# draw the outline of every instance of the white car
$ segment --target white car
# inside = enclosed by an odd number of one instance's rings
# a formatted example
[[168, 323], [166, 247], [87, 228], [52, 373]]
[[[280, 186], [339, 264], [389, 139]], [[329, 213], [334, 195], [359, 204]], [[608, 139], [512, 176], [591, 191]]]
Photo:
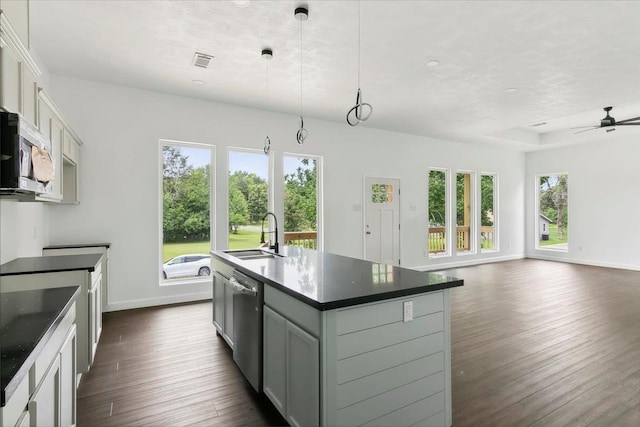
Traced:
[[177, 256], [163, 264], [163, 278], [166, 279], [181, 277], [198, 276], [209, 276], [211, 271], [210, 268], [211, 255], [201, 254], [187, 254]]

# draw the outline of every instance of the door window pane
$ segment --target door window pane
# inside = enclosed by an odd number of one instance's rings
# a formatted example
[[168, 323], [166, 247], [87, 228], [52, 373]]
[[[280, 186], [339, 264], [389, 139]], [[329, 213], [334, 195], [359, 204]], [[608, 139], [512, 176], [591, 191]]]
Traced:
[[[268, 211], [269, 169], [269, 158], [261, 152], [235, 151], [229, 151], [228, 208], [229, 230], [228, 249], [238, 249], [255, 248], [260, 246], [262, 219]], [[274, 234], [265, 234], [265, 240], [274, 239]], [[268, 221], [265, 221], [265, 230], [269, 228]]]
[[473, 238], [475, 232], [472, 212], [473, 206], [473, 174], [469, 172], [459, 172], [456, 176], [456, 247], [457, 253], [468, 253], [474, 251]]
[[569, 232], [568, 221], [568, 174], [557, 174], [555, 175], [544, 175], [538, 177], [538, 205], [539, 209], [537, 218], [538, 242], [537, 248], [544, 249], [568, 251], [568, 236]]
[[164, 143], [162, 147], [163, 160], [162, 177], [162, 280], [167, 281], [210, 276], [211, 202], [212, 198], [211, 183], [211, 171], [212, 149], [204, 146], [196, 146], [192, 144]]
[[496, 229], [496, 211], [495, 207], [496, 185], [497, 176], [493, 175], [481, 175], [481, 251], [488, 251], [497, 250]]
[[447, 172], [443, 170], [430, 170], [428, 178], [428, 216], [429, 214], [428, 222], [429, 226], [428, 235], [428, 249], [430, 257], [448, 253], [447, 240], [447, 194]]
[[284, 172], [284, 232], [285, 244], [314, 249], [318, 249], [318, 159], [308, 157], [284, 156], [283, 160]]

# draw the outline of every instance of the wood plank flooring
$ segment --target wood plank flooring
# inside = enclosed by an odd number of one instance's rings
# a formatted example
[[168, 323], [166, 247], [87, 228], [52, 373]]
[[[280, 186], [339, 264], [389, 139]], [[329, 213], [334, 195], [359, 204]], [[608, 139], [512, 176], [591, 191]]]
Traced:
[[[640, 272], [593, 267], [534, 260], [518, 260], [449, 270], [448, 274], [465, 279], [465, 286], [451, 290], [452, 334], [452, 378], [454, 426], [591, 426], [640, 427]], [[78, 426], [162, 426], [201, 425], [205, 426], [284, 425], [284, 421], [264, 398], [256, 396], [235, 365], [223, 340], [215, 335], [211, 321], [211, 302], [109, 313], [104, 314], [104, 327], [94, 366], [83, 378], [78, 391]]]
[[619, 426], [640, 427], [640, 272], [534, 260], [518, 260], [449, 270], [450, 275], [465, 279], [465, 286], [451, 291], [452, 329], [452, 381], [454, 426]]
[[78, 426], [171, 426], [194, 425], [210, 426], [281, 425], [287, 424], [265, 398], [257, 395], [233, 362], [231, 352], [222, 339], [216, 335], [211, 321], [212, 311], [210, 302], [105, 313], [103, 319], [103, 330], [94, 365], [89, 373], [83, 376], [78, 390], [77, 413]]

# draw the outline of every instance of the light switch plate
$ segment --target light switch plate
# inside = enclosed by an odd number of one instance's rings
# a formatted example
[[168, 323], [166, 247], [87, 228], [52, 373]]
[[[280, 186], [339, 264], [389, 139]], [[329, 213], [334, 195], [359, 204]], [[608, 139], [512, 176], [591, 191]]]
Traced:
[[403, 321], [406, 322], [413, 320], [413, 301], [405, 301], [403, 304]]

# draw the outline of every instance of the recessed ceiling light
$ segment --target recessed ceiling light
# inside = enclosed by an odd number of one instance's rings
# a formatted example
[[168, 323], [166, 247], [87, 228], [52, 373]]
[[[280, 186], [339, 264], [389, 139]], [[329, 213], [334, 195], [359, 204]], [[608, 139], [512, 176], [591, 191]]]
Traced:
[[430, 60], [425, 64], [429, 67], [435, 67], [439, 65], [440, 63], [440, 61], [436, 59], [431, 59], [433, 60]]
[[235, 6], [244, 8], [249, 6], [250, 4], [250, 0], [232, 0], [232, 2]]
[[192, 80], [193, 85], [198, 86], [204, 86], [205, 84], [205, 82], [201, 80]]
[[519, 90], [517, 87], [512, 87], [505, 89], [505, 92], [510, 93], [511, 93], [515, 92]]

